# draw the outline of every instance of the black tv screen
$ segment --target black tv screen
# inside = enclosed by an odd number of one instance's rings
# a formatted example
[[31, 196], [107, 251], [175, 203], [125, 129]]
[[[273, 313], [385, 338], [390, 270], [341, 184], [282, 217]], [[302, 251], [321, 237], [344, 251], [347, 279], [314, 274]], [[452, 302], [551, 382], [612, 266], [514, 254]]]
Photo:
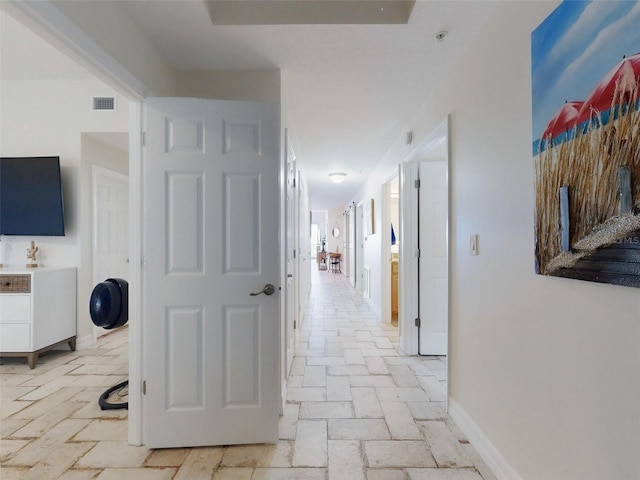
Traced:
[[6, 235], [62, 236], [65, 234], [63, 200], [59, 156], [51, 157], [4, 157], [0, 158], [0, 234]]

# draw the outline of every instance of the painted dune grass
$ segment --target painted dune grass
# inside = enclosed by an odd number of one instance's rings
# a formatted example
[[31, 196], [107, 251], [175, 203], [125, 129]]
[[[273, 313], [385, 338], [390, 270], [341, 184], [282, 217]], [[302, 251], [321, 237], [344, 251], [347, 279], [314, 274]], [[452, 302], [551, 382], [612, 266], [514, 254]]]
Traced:
[[[586, 132], [577, 132], [574, 138], [558, 145], [548, 145], [535, 159], [535, 249], [537, 273], [550, 274], [558, 268], [571, 266], [577, 259], [595, 249], [612, 243], [640, 227], [640, 113], [637, 96], [636, 90], [636, 97], [621, 107], [613, 108], [619, 113], [618, 117], [604, 125], [596, 117]], [[570, 238], [571, 253], [561, 253], [560, 205], [559, 190], [563, 186], [569, 186]], [[632, 183], [633, 213], [624, 215], [619, 215], [619, 167], [630, 166]], [[610, 233], [606, 235], [596, 235], [605, 226]], [[589, 242], [589, 238], [598, 240]]]

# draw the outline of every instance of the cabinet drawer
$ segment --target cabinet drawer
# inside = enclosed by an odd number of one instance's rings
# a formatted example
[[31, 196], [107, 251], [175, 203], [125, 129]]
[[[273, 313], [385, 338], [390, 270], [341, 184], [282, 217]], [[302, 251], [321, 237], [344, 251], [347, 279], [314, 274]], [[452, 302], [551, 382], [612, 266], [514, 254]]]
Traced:
[[30, 333], [30, 324], [12, 324], [4, 323], [0, 325], [0, 352], [27, 352], [31, 350]]
[[31, 299], [30, 295], [0, 294], [0, 324], [31, 323]]
[[0, 274], [0, 293], [31, 293], [31, 275], [25, 274]]

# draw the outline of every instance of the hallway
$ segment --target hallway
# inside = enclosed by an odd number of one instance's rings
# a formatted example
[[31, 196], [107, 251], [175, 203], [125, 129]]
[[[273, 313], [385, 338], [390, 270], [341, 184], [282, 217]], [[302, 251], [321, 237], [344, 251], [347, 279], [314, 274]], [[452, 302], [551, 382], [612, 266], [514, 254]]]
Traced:
[[35, 370], [30, 370], [23, 359], [7, 358], [0, 367], [2, 390], [2, 479], [73, 480], [365, 480], [495, 480], [445, 411], [445, 362], [439, 357], [405, 357], [396, 349], [397, 329], [379, 323], [344, 275], [314, 271], [308, 310], [301, 326], [297, 351], [288, 382], [288, 398], [280, 425], [280, 441], [275, 445], [263, 445], [155, 450], [127, 445], [126, 411], [100, 411], [96, 400], [105, 388], [127, 377], [127, 328], [102, 337], [95, 349], [72, 352], [55, 352], [42, 356]]
[[[406, 356], [397, 348], [398, 333], [397, 328], [379, 321], [345, 276], [312, 269], [312, 288], [308, 306], [299, 335], [295, 359], [289, 376], [287, 409], [281, 423], [281, 439], [295, 440], [293, 465], [327, 466], [329, 480], [494, 480], [494, 477], [446, 413], [446, 358]], [[282, 478], [308, 478], [292, 476]]]

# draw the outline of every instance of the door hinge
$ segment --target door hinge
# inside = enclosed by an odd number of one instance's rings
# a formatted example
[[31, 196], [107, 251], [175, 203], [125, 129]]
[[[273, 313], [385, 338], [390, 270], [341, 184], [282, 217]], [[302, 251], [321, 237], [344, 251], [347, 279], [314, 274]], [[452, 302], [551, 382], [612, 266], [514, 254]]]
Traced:
[[293, 257], [295, 260], [296, 256], [296, 249], [294, 249], [293, 252]]
[[293, 180], [292, 184], [293, 188], [296, 188], [296, 180], [294, 177]]
[[418, 189], [421, 187], [421, 183], [420, 179], [416, 179], [415, 181], [414, 179], [414, 186], [417, 190]]
[[146, 380], [142, 382], [142, 391], [143, 395], [146, 395]]
[[418, 258], [418, 260], [421, 256], [421, 252], [419, 248], [417, 250], [416, 248], [415, 254], [415, 258]]
[[415, 318], [415, 326], [417, 327], [421, 327], [421, 319], [419, 318]]
[[145, 147], [146, 145], [146, 132], [143, 131], [141, 134], [141, 138], [142, 146]]
[[293, 329], [295, 330], [297, 327], [297, 322], [295, 319], [293, 322]]

